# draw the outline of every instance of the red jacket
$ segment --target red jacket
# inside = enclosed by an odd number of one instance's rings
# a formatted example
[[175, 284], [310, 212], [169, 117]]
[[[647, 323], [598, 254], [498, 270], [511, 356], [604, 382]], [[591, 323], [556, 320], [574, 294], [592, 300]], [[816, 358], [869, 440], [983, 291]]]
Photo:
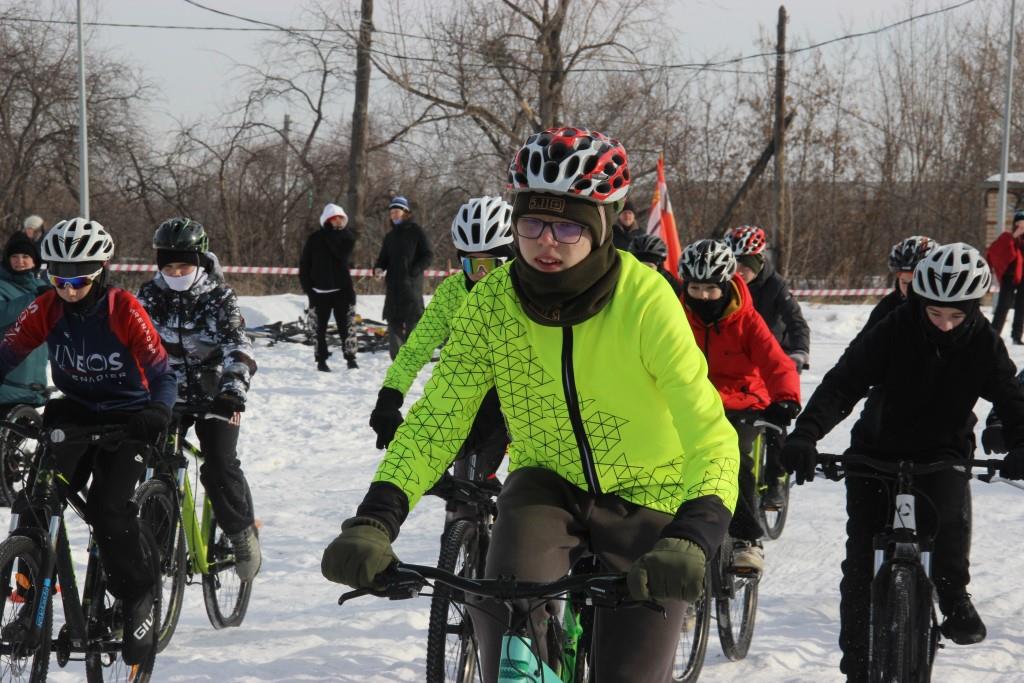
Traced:
[[684, 308], [697, 342], [707, 358], [709, 369], [709, 378], [719, 392], [725, 408], [730, 410], [765, 409], [770, 403], [787, 400], [800, 403], [800, 382], [794, 363], [782, 349], [762, 318], [753, 307], [751, 295], [746, 284], [738, 274], [732, 281], [731, 301], [721, 319], [708, 326], [684, 304]]
[[1011, 232], [1004, 232], [987, 248], [986, 257], [996, 277], [998, 283], [1002, 283], [1008, 269], [1013, 268], [1013, 285], [1019, 285], [1024, 277], [1024, 260], [1019, 241], [1014, 238]]

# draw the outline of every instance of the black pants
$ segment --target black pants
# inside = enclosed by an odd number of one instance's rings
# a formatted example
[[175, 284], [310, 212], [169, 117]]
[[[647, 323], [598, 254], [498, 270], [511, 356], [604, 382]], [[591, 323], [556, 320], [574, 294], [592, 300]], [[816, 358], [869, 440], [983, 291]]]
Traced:
[[342, 344], [343, 354], [346, 359], [355, 359], [358, 347], [356, 338], [354, 321], [355, 315], [355, 301], [342, 291], [323, 293], [311, 291], [309, 295], [309, 302], [316, 316], [316, 343], [315, 358], [317, 362], [326, 360], [329, 355], [326, 334], [331, 315], [333, 314]]
[[1012, 305], [1014, 315], [1011, 330], [1011, 337], [1015, 340], [1020, 340], [1024, 331], [1024, 283], [1018, 286], [1013, 283], [1013, 269], [1011, 265], [1001, 282], [992, 321], [992, 325], [996, 332], [1000, 333]]
[[[145, 470], [145, 460], [137, 445], [121, 444], [108, 448], [101, 446], [73, 445], [54, 448], [57, 469], [65, 480], [60, 484], [62, 495], [83, 490], [91, 475], [92, 480], [86, 498], [86, 515], [93, 532], [108, 579], [108, 590], [116, 597], [126, 601], [133, 600], [152, 587], [152, 573], [145, 563], [140, 544], [137, 510], [131, 498]], [[44, 425], [49, 428], [55, 427], [94, 426], [104, 424], [123, 424], [130, 413], [120, 412], [99, 413], [68, 399], [53, 399], [47, 403], [44, 413]]]
[[482, 481], [495, 473], [503, 460], [510, 440], [496, 390], [492, 388], [482, 402], [470, 431], [453, 465], [454, 476]]
[[414, 301], [408, 304], [402, 316], [392, 316], [387, 319], [388, 329], [389, 354], [393, 361], [397, 355], [399, 350], [413, 330], [422, 316], [424, 309], [421, 297], [418, 302]]
[[239, 435], [239, 426], [219, 419], [204, 419], [196, 422], [195, 428], [204, 460], [200, 470], [200, 478], [209, 497], [219, 526], [228, 534], [234, 534], [251, 526], [254, 522], [254, 513], [249, 488], [237, 456], [237, 442]]
[[[847, 539], [845, 559], [842, 564], [841, 598], [840, 609], [841, 626], [839, 642], [843, 655], [840, 667], [850, 681], [867, 681], [870, 604], [870, 589], [874, 568], [873, 537], [892, 521], [894, 510], [890, 490], [894, 483], [856, 477], [846, 478]], [[919, 537], [934, 537], [932, 559], [932, 577], [941, 605], [963, 595], [969, 582], [969, 564], [971, 509], [969, 481], [960, 473], [949, 470], [915, 478], [916, 498], [915, 510]]]
[[761, 538], [763, 533], [758, 516], [758, 506], [752, 454], [752, 447], [759, 430], [753, 426], [740, 421], [739, 417], [749, 417], [753, 414], [749, 411], [727, 411], [727, 415], [737, 432], [739, 439], [740, 465], [739, 470], [739, 488], [736, 506], [729, 528], [729, 535], [736, 539], [754, 541]]
[[[576, 560], [589, 552], [595, 554], [609, 571], [625, 571], [654, 545], [671, 516], [633, 504], [611, 494], [594, 496], [571, 485], [552, 471], [539, 468], [522, 468], [510, 474], [498, 499], [499, 509], [486, 561], [486, 578], [510, 574], [523, 581], [551, 582], [565, 575]], [[598, 609], [595, 618], [593, 661], [597, 679], [603, 683], [664, 683], [671, 680], [672, 666], [686, 606], [682, 601], [664, 601], [665, 615], [644, 608]], [[504, 605], [492, 601], [478, 601], [469, 609], [478, 639], [484, 683], [496, 682], [501, 639], [508, 616]], [[541, 605], [531, 613], [531, 636], [546, 657], [547, 608]]]

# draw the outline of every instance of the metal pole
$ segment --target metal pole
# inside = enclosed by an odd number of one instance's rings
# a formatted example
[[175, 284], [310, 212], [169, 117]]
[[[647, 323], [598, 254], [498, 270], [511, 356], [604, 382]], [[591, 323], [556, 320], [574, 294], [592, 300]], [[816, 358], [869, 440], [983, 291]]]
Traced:
[[88, 144], [85, 71], [82, 20], [82, 0], [78, 0], [77, 5], [78, 68], [79, 78], [79, 139], [80, 173], [80, 213], [83, 218], [90, 219], [88, 165]]
[[1005, 223], [1007, 207], [1007, 191], [1011, 104], [1012, 98], [1012, 88], [1014, 65], [1015, 35], [1015, 0], [1011, 0], [1009, 25], [1010, 29], [1010, 34], [1008, 43], [1004, 106], [1001, 169], [999, 187], [999, 209], [998, 218], [1000, 231], [1005, 230]]
[[774, 148], [774, 172], [772, 197], [773, 203], [774, 226], [769, 243], [776, 257], [775, 264], [778, 272], [785, 274], [788, 266], [786, 244], [788, 240], [785, 222], [786, 207], [785, 202], [785, 71], [787, 13], [784, 6], [780, 6], [778, 12], [775, 84], [775, 90], [773, 138]]

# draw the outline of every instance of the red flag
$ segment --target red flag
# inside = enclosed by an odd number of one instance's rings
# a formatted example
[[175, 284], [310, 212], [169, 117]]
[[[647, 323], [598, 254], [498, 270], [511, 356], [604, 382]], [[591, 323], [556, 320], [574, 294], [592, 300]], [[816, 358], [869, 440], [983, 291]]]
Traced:
[[668, 250], [668, 255], [664, 265], [665, 269], [675, 276], [678, 272], [678, 264], [681, 254], [681, 249], [676, 225], [665, 180], [663, 156], [659, 156], [657, 167], [657, 182], [648, 219], [647, 233], [659, 235], [666, 245]]

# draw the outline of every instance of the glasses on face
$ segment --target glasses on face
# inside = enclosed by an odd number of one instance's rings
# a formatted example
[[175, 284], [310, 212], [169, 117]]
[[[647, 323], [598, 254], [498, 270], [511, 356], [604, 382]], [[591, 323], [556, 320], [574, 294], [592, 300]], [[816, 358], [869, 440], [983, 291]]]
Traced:
[[461, 260], [463, 269], [466, 274], [471, 275], [481, 272], [488, 273], [504, 264], [507, 259], [503, 257], [462, 257]]
[[586, 228], [582, 225], [576, 223], [564, 221], [546, 221], [533, 217], [520, 217], [516, 223], [516, 232], [521, 237], [529, 239], [539, 239], [546, 228], [550, 228], [553, 239], [557, 242], [564, 244], [574, 244], [579, 242], [583, 233]]
[[91, 274], [69, 277], [64, 277], [51, 274], [48, 274], [49, 281], [55, 288], [61, 289], [69, 287], [77, 290], [85, 287], [91, 284], [99, 277], [102, 272], [102, 268]]

